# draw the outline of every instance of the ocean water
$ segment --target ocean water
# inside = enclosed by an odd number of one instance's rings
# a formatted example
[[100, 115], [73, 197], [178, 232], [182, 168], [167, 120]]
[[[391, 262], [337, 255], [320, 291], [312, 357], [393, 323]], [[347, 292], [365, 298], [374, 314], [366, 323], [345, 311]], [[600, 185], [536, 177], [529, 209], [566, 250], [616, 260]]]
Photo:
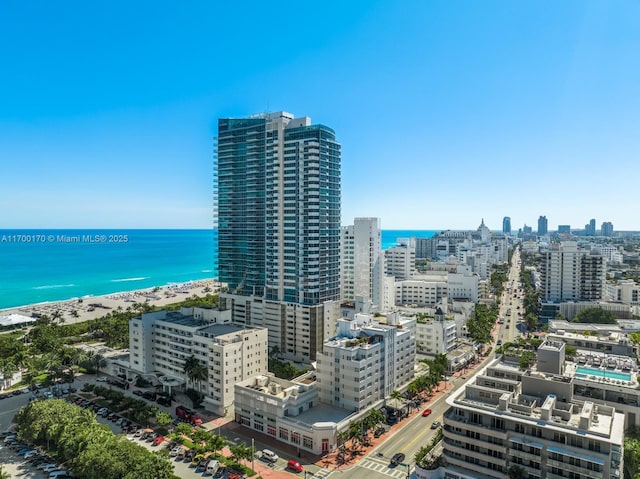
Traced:
[[382, 236], [381, 240], [382, 244], [382, 249], [385, 250], [396, 245], [399, 238], [407, 238], [411, 237], [422, 238], [431, 238], [437, 233], [443, 230], [382, 230]]
[[211, 230], [0, 230], [0, 309], [41, 302], [62, 300], [90, 295], [99, 295], [217, 277], [215, 243], [217, 234]]
[[[49, 301], [56, 301], [93, 295], [100, 295], [209, 278], [217, 278], [217, 232], [213, 230], [0, 230], [0, 309], [8, 308]], [[386, 249], [396, 244], [397, 238], [415, 237], [431, 237], [436, 231], [392, 230], [382, 230], [382, 248]]]

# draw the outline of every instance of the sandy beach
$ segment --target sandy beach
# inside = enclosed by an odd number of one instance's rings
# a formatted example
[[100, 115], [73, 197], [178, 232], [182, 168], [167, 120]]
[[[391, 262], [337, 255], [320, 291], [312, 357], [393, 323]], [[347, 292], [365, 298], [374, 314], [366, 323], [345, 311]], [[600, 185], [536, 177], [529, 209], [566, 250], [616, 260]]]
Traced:
[[214, 279], [200, 280], [164, 286], [98, 296], [90, 296], [78, 299], [44, 303], [0, 310], [0, 316], [7, 316], [13, 314], [30, 317], [37, 315], [52, 315], [56, 310], [61, 312], [64, 323], [75, 323], [99, 318], [120, 307], [124, 310], [136, 303], [147, 303], [152, 306], [161, 306], [181, 301], [193, 295], [204, 296], [209, 293], [204, 288], [209, 288], [211, 294], [219, 291], [221, 284]]

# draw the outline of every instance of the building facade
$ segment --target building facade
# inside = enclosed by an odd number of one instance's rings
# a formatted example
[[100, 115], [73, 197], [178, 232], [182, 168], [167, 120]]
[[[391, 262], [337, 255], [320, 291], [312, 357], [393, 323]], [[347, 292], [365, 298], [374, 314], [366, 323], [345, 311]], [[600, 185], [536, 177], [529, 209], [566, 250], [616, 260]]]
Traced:
[[569, 477], [575, 479], [617, 479], [622, 477], [623, 465], [622, 451], [624, 435], [624, 417], [612, 407], [574, 398], [571, 379], [555, 373], [561, 365], [565, 345], [547, 342], [540, 346], [538, 353], [538, 369], [521, 371], [517, 365], [510, 365], [497, 360], [481, 371], [460, 390], [446, 400], [450, 408], [443, 416], [444, 426], [443, 457], [445, 465], [438, 475], [429, 476], [451, 479], [503, 479], [518, 471], [518, 477], [530, 479], [559, 479]]
[[538, 226], [537, 233], [540, 237], [541, 236], [547, 235], [548, 231], [548, 222], [546, 216], [540, 216], [538, 220]]
[[[269, 326], [274, 323], [280, 324], [284, 334], [269, 336], [271, 347], [278, 347], [290, 360], [310, 361], [324, 340], [326, 311], [322, 305], [340, 300], [340, 176], [341, 148], [332, 129], [322, 125], [312, 125], [309, 117], [296, 118], [285, 111], [235, 119], [219, 119], [218, 127], [215, 186], [215, 200], [218, 240], [219, 279], [228, 284], [228, 293], [221, 295], [221, 305], [232, 310], [232, 318], [250, 325]], [[296, 341], [286, 341], [287, 335], [307, 334], [310, 344], [302, 349], [296, 348]]]
[[341, 232], [341, 278], [342, 300], [353, 301], [358, 297], [367, 298], [377, 305], [381, 305], [381, 297], [382, 279], [384, 272], [384, 259], [382, 255], [381, 240], [381, 224], [379, 218], [355, 218], [354, 225], [342, 227]]
[[511, 218], [507, 216], [506, 215], [503, 219], [503, 221], [502, 232], [505, 234], [511, 234]]
[[416, 347], [415, 330], [415, 319], [401, 319], [397, 312], [387, 316], [387, 325], [374, 321], [372, 315], [356, 314], [353, 320], [339, 319], [337, 337], [325, 341], [322, 353], [317, 355], [317, 373], [320, 402], [351, 411], [363, 411], [387, 397], [395, 390], [413, 379]]
[[559, 243], [554, 243], [543, 255], [541, 270], [541, 297], [543, 302], [558, 303], [565, 301], [597, 301], [603, 298], [606, 271], [604, 257], [595, 250], [585, 250], [579, 249], [575, 241], [567, 241]]
[[[178, 312], [161, 311], [142, 314], [129, 322], [130, 338], [130, 372], [167, 387], [194, 388], [204, 395], [204, 405], [206, 409], [222, 415], [234, 403], [234, 383], [261, 374], [266, 374], [268, 365], [267, 332], [264, 328], [247, 327], [229, 322], [230, 312], [200, 308], [184, 308]], [[185, 362], [193, 356], [207, 370], [206, 380], [193, 382], [185, 371]]]

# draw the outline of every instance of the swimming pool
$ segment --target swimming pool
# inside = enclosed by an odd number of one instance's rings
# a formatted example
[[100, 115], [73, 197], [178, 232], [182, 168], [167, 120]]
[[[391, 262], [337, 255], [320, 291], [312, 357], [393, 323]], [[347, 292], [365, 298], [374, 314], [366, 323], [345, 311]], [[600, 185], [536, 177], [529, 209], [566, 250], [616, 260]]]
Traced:
[[578, 366], [576, 370], [576, 373], [585, 375], [589, 375], [599, 377], [603, 377], [620, 380], [629, 381], [631, 380], [631, 374], [608, 370], [598, 369], [586, 367]]

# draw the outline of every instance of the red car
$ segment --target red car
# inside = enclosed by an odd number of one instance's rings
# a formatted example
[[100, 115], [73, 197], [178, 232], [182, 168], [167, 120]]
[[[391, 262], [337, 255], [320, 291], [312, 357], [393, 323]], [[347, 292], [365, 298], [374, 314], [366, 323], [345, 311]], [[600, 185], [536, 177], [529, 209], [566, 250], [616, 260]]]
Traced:
[[422, 416], [425, 417], [426, 417], [432, 414], [432, 409], [427, 409], [423, 411]]
[[163, 436], [159, 435], [153, 440], [152, 444], [153, 446], [157, 446], [161, 444], [165, 439]]
[[298, 462], [294, 460], [289, 460], [287, 463], [287, 468], [293, 471], [298, 473], [303, 471], [303, 466]]

